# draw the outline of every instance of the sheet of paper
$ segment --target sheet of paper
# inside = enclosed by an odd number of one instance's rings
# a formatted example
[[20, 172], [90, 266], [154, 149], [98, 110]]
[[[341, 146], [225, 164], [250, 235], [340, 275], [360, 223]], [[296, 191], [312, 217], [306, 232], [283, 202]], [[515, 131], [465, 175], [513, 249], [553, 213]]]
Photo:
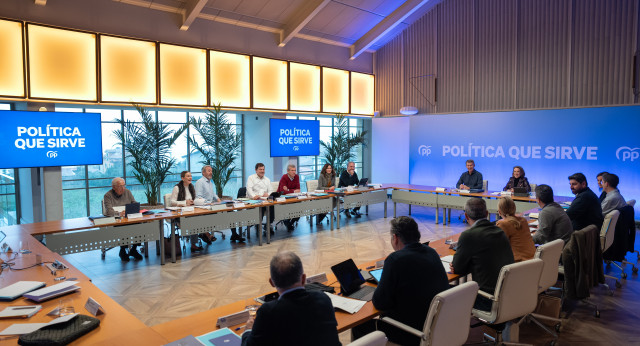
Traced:
[[115, 210], [113, 211], [119, 213], [123, 211], [125, 211], [125, 206], [116, 206], [111, 209]]
[[28, 323], [14, 324], [3, 330], [0, 335], [19, 335], [29, 333], [37, 330], [46, 326], [65, 322], [70, 320], [78, 315], [78, 313], [74, 314], [63, 316], [53, 320], [48, 323]]
[[441, 257], [441, 261], [445, 270], [445, 272], [449, 273], [451, 272], [450, 265], [453, 259], [453, 255], [449, 255], [447, 256]]
[[331, 293], [325, 292], [330, 299], [334, 308], [337, 308], [352, 314], [356, 313], [368, 302], [359, 300], [342, 297]]

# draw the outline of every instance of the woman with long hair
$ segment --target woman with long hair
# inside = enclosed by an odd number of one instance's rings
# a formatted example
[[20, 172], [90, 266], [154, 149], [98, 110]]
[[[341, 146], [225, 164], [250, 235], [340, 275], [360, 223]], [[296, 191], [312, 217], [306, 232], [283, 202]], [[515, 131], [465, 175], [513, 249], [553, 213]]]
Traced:
[[531, 187], [529, 183], [527, 178], [525, 177], [525, 173], [524, 169], [520, 166], [513, 166], [512, 176], [507, 183], [503, 189], [503, 191], [513, 191], [513, 187], [525, 187], [527, 190], [527, 192], [531, 192]]
[[[180, 175], [182, 180], [176, 184], [173, 188], [170, 201], [171, 206], [193, 206], [196, 194], [194, 185], [192, 183], [192, 174], [188, 171], [182, 171]], [[191, 251], [199, 251], [204, 250], [202, 246], [198, 245], [198, 236], [208, 244], [210, 244], [217, 239], [207, 232], [199, 235], [190, 235]]]
[[[335, 181], [336, 175], [332, 167], [329, 163], [325, 163], [320, 173], [318, 180], [318, 190], [326, 190], [333, 191], [335, 188]], [[316, 224], [320, 224], [326, 216], [326, 212], [322, 214], [318, 214], [316, 218], [317, 218]]]
[[514, 256], [515, 262], [518, 262], [531, 259], [533, 258], [536, 250], [530, 231], [527, 220], [520, 216], [515, 216], [516, 208], [514, 201], [509, 197], [503, 197], [498, 204], [498, 211], [502, 219], [496, 222], [496, 225], [502, 229], [505, 233], [510, 242]]

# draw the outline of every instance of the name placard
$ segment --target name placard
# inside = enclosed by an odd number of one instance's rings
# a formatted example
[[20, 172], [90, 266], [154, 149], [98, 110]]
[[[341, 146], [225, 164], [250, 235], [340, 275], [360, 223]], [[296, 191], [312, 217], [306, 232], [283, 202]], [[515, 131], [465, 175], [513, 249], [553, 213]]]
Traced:
[[143, 217], [142, 213], [132, 213], [134, 214], [129, 214], [127, 215], [127, 219], [136, 219], [141, 218]]
[[446, 188], [442, 187], [436, 187], [435, 191], [436, 190], [438, 192], [445, 192], [446, 190]]
[[84, 306], [87, 311], [89, 311], [92, 315], [96, 316], [99, 314], [106, 314], [106, 312], [102, 306], [95, 300], [91, 297], [90, 296]]
[[193, 212], [194, 210], [194, 206], [184, 206], [186, 207], [182, 207], [181, 210], [183, 212]]
[[103, 218], [99, 218], [92, 220], [94, 221], [94, 225], [102, 225], [111, 223], [115, 223], [116, 221], [115, 217], [107, 217]]
[[278, 202], [285, 202], [286, 200], [286, 198], [284, 197], [279, 197], [275, 199], [277, 203]]
[[308, 277], [307, 276], [306, 283], [319, 283], [326, 282], [328, 279], [325, 272], [322, 273], [318, 274]]
[[249, 318], [249, 310], [245, 310], [239, 312], [218, 318], [216, 325], [217, 327], [222, 328], [228, 327], [234, 325], [240, 324], [246, 322]]
[[238, 208], [245, 207], [245, 203], [241, 202], [236, 202], [238, 203], [234, 203], [233, 207], [236, 208]]

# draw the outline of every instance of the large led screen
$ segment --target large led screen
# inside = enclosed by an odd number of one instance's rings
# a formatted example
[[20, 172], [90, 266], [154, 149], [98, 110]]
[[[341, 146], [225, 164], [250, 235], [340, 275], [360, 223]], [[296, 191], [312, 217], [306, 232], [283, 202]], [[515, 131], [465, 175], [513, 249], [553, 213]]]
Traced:
[[0, 120], [3, 125], [0, 131], [0, 146], [2, 150], [0, 154], [0, 168], [13, 168], [59, 166], [84, 165], [102, 164], [102, 139], [100, 114], [86, 113], [42, 112], [17, 111], [0, 111]]
[[270, 149], [271, 157], [300, 156], [315, 156], [319, 155], [320, 149], [319, 137], [320, 129], [320, 125], [319, 121], [313, 120], [295, 120], [270, 118]]

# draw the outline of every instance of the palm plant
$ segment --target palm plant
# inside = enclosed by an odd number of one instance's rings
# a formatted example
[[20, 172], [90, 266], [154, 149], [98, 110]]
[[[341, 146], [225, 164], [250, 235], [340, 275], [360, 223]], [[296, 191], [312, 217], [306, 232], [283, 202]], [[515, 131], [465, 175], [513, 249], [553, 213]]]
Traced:
[[128, 120], [116, 119], [123, 127], [113, 132], [120, 144], [124, 147], [126, 154], [131, 157], [130, 165], [134, 176], [144, 187], [148, 203], [154, 205], [158, 203], [161, 186], [175, 164], [175, 160], [170, 156], [170, 148], [188, 127], [187, 123], [172, 131], [168, 125], [156, 120], [153, 115], [145, 108], [137, 104], [133, 104], [141, 118], [141, 122], [135, 122]]
[[213, 171], [212, 180], [216, 188], [216, 192], [218, 196], [222, 196], [224, 187], [229, 181], [234, 170], [236, 169], [235, 162], [242, 144], [242, 139], [240, 134], [236, 132], [234, 124], [230, 122], [226, 114], [222, 109], [220, 104], [213, 106], [213, 109], [207, 110], [205, 119], [198, 119], [191, 117], [190, 122], [193, 127], [201, 137], [202, 141], [200, 142], [196, 140], [195, 136], [192, 136], [191, 143], [196, 151], [197, 151], [203, 156], [202, 164], [211, 166]]
[[320, 141], [320, 143], [324, 150], [324, 158], [333, 168], [337, 176], [340, 176], [346, 165], [350, 161], [354, 158], [353, 149], [358, 145], [366, 146], [365, 134], [368, 132], [364, 131], [358, 132], [355, 134], [350, 134], [347, 120], [343, 114], [337, 114], [335, 118], [335, 130], [328, 142]]

